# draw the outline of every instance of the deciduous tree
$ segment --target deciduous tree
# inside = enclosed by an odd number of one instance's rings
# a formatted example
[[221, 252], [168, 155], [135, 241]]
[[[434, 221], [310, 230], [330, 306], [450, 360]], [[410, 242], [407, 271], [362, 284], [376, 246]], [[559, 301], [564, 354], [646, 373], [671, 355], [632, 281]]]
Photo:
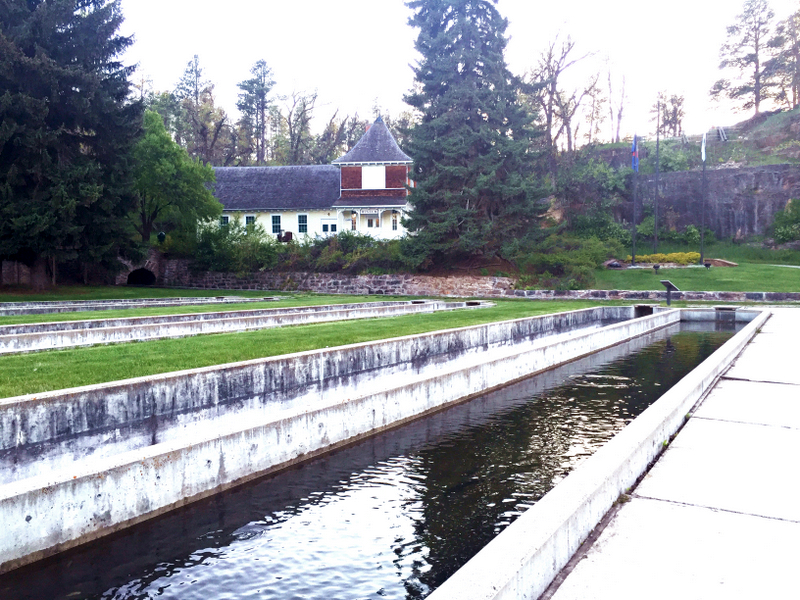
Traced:
[[206, 185], [214, 181], [213, 168], [189, 157], [186, 151], [174, 142], [165, 128], [159, 114], [148, 110], [144, 118], [144, 135], [135, 148], [135, 189], [137, 197], [135, 209], [131, 213], [132, 223], [144, 242], [148, 242], [155, 227], [168, 231], [178, 228], [194, 231], [198, 223], [217, 217], [223, 208]]
[[202, 161], [207, 164], [222, 164], [223, 145], [222, 141], [226, 138], [227, 114], [220, 108], [215, 106], [214, 85], [205, 78], [197, 54], [193, 58], [188, 64], [182, 77], [177, 86], [175, 93], [186, 112], [187, 124], [186, 147], [189, 155]]
[[[557, 170], [558, 141], [563, 133], [571, 138], [571, 119], [579, 104], [579, 92], [567, 93], [563, 88], [561, 80], [565, 71], [589, 55], [575, 56], [575, 42], [569, 36], [563, 41], [557, 36], [541, 54], [537, 66], [528, 77], [528, 82], [534, 91], [530, 96], [543, 122], [544, 145], [548, 153], [551, 175], [555, 178]], [[572, 138], [566, 144], [571, 148]]]
[[276, 115], [280, 120], [280, 133], [276, 140], [275, 161], [279, 164], [297, 165], [308, 164], [312, 161], [311, 152], [314, 146], [314, 138], [310, 128], [317, 97], [316, 92], [308, 93], [294, 91], [286, 101], [285, 112], [280, 112]]

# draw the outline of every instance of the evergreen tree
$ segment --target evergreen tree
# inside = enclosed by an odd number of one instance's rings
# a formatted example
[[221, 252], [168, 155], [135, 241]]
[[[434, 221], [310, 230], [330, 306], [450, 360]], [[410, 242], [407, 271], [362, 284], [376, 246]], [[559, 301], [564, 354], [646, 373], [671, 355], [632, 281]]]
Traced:
[[0, 197], [0, 257], [21, 259], [41, 270], [46, 258], [54, 281], [56, 262], [78, 259], [86, 264], [114, 263], [121, 243], [127, 238], [126, 216], [134, 200], [131, 188], [131, 150], [140, 129], [141, 115], [140, 104], [128, 101], [130, 68], [122, 66], [117, 57], [132, 41], [116, 34], [122, 19], [118, 0], [7, 0], [0, 3]]
[[237, 108], [243, 113], [239, 124], [248, 147], [255, 152], [255, 164], [259, 166], [264, 165], [267, 159], [269, 123], [271, 103], [269, 94], [275, 83], [272, 77], [272, 72], [264, 60], [258, 60], [250, 71], [253, 77], [237, 84], [241, 91], [237, 103]]
[[775, 99], [787, 108], [792, 109], [800, 105], [800, 10], [797, 10], [784, 20], [780, 22], [776, 28], [776, 35], [769, 41], [769, 46], [777, 51], [776, 55], [766, 63], [765, 70], [769, 73], [774, 74], [776, 91]]
[[766, 0], [745, 0], [742, 12], [735, 23], [727, 28], [727, 39], [720, 51], [721, 62], [720, 68], [738, 70], [739, 77], [735, 79], [719, 79], [709, 92], [714, 99], [723, 96], [741, 102], [741, 107], [746, 110], [753, 108], [757, 116], [760, 111], [761, 102], [770, 97], [771, 75], [767, 68], [775, 49], [769, 44], [774, 14]]
[[420, 30], [415, 47], [423, 57], [415, 68], [417, 88], [406, 96], [406, 101], [421, 114], [421, 121], [409, 132], [408, 151], [414, 159], [413, 178], [416, 185], [408, 196], [413, 208], [405, 224], [413, 234], [406, 240], [405, 251], [411, 264], [424, 268], [443, 258], [455, 260], [476, 255], [492, 256], [502, 252], [504, 242], [538, 232], [537, 215], [544, 211], [536, 198], [531, 176], [534, 134], [530, 117], [518, 102], [519, 81], [508, 71], [504, 57], [506, 20], [501, 17], [491, 0], [411, 0], [407, 5], [416, 11], [409, 23]]

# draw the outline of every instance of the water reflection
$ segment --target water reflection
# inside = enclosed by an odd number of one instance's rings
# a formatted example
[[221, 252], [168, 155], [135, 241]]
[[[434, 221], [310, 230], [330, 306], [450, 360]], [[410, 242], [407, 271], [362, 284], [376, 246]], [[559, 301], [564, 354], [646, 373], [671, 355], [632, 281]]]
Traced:
[[9, 599], [74, 598], [108, 599], [171, 598], [183, 600], [218, 598], [423, 598], [639, 413], [732, 335], [732, 330], [711, 332], [678, 331], [674, 327], [530, 379], [374, 438], [309, 464], [214, 497], [112, 537], [0, 577], [0, 598]]

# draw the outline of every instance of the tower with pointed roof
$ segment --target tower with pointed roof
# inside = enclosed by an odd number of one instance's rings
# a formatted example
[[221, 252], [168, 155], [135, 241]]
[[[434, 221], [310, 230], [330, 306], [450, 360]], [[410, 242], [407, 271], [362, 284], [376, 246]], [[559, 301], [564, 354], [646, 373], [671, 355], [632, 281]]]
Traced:
[[349, 222], [351, 230], [374, 235], [383, 238], [401, 237], [405, 232], [400, 223], [402, 214], [409, 209], [407, 201], [408, 187], [411, 183], [409, 175], [412, 159], [402, 151], [380, 116], [349, 152], [332, 163], [341, 170], [340, 198], [333, 204], [345, 223]]

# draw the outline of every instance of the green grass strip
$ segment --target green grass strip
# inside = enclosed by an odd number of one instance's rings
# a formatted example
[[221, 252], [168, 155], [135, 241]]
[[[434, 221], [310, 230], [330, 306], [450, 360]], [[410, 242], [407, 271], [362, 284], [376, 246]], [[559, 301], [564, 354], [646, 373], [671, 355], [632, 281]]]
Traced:
[[259, 358], [479, 324], [585, 308], [602, 304], [594, 301], [553, 301], [501, 300], [495, 307], [376, 319], [297, 326], [240, 333], [206, 335], [193, 337], [50, 351], [0, 357], [0, 398], [67, 388]]
[[741, 264], [737, 267], [713, 267], [708, 270], [704, 268], [660, 269], [658, 273], [651, 269], [635, 269], [617, 270], [605, 269], [596, 271], [596, 289], [611, 290], [665, 290], [659, 280], [669, 280], [683, 291], [800, 292], [800, 269], [767, 265]]

